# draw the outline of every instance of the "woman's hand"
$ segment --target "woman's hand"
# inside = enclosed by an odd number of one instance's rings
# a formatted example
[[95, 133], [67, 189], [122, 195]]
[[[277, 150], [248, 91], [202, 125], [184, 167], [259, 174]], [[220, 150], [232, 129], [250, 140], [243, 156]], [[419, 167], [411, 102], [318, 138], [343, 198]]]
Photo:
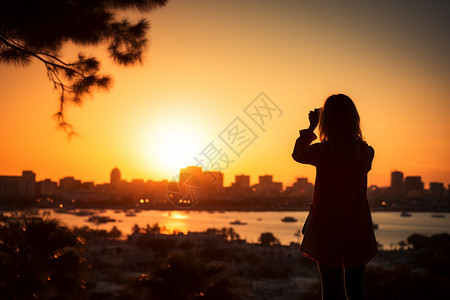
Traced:
[[310, 127], [309, 125], [309, 130], [314, 131], [317, 126], [319, 122], [320, 114], [322, 110], [321, 108], [316, 108], [318, 109], [314, 109], [314, 111], [310, 111], [308, 117], [309, 117]]

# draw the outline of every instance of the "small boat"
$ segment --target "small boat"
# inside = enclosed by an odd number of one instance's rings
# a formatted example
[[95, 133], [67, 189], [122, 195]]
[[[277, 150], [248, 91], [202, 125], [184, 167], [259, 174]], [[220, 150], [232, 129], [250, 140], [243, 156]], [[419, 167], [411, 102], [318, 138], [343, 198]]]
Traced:
[[280, 221], [285, 222], [295, 222], [299, 221], [295, 218], [290, 216], [287, 216], [285, 217]]
[[109, 222], [116, 222], [116, 219], [113, 219], [107, 216], [90, 216], [87, 221], [90, 222], [97, 224], [103, 224]]
[[445, 218], [445, 215], [441, 214], [432, 214], [431, 217], [436, 218]]
[[131, 211], [129, 212], [127, 212], [126, 211], [125, 216], [129, 217], [133, 217], [136, 216], [136, 213], [135, 213]]
[[412, 215], [412, 214], [405, 211], [404, 210], [401, 214], [401, 217], [411, 217]]
[[234, 220], [236, 221], [230, 222], [230, 224], [235, 225], [247, 225], [247, 222], [243, 222], [239, 220]]
[[94, 214], [94, 213], [90, 211], [81, 210], [79, 211], [74, 213], [74, 215], [81, 216], [89, 216]]

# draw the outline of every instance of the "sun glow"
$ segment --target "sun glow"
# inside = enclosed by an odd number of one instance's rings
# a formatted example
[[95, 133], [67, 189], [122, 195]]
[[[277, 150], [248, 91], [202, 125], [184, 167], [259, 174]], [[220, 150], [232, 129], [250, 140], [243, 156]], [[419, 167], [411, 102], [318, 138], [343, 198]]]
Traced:
[[193, 125], [188, 123], [183, 122], [183, 120], [176, 118], [169, 121], [162, 122], [148, 134], [148, 138], [144, 142], [144, 154], [148, 163], [153, 170], [157, 171], [161, 174], [166, 176], [173, 177], [178, 174], [180, 169], [190, 165], [195, 165], [194, 157], [204, 148], [202, 136], [202, 132]]
[[180, 212], [175, 211], [173, 212], [168, 212], [167, 215], [169, 218], [174, 219], [180, 220], [187, 219], [188, 219], [188, 216], [187, 215]]

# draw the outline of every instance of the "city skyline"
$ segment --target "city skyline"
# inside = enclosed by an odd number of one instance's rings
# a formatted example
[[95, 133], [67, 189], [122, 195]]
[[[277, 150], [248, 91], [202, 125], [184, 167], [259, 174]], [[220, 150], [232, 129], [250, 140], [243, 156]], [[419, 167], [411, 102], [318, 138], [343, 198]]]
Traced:
[[[233, 185], [238, 183], [238, 177], [248, 177], [247, 181], [249, 186], [253, 186], [259, 184], [262, 177], [271, 177], [271, 180], [276, 178], [276, 174], [263, 173], [252, 177], [252, 176], [243, 172], [239, 174], [234, 175], [232, 179], [229, 179], [229, 185], [224, 182], [225, 174], [217, 171], [205, 170], [198, 166], [189, 166], [180, 169], [178, 174], [176, 174], [170, 178], [164, 178], [160, 180], [155, 180], [151, 178], [130, 178], [124, 179], [122, 172], [116, 165], [108, 174], [109, 180], [104, 182], [98, 182], [91, 180], [84, 180], [80, 177], [71, 175], [67, 175], [57, 179], [53, 178], [38, 178], [38, 173], [33, 170], [27, 169], [23, 170], [16, 174], [0, 174], [0, 176], [23, 176], [18, 173], [29, 172], [34, 173], [36, 182], [50, 181], [59, 183], [62, 180], [69, 178], [85, 183], [91, 183], [99, 185], [110, 184], [121, 182], [127, 182], [132, 183], [133, 181], [152, 182], [173, 182], [179, 180], [179, 175], [190, 168], [200, 168], [201, 172], [205, 173], [220, 173], [222, 185], [224, 187], [232, 187]], [[412, 179], [419, 180], [422, 185], [422, 189], [430, 189], [430, 183], [441, 183], [446, 189], [450, 189], [450, 183], [442, 181], [425, 181], [420, 174], [406, 174], [399, 170], [393, 170], [388, 177], [389, 184], [384, 186], [373, 184], [368, 185], [369, 188], [375, 186], [381, 188], [390, 187], [397, 189], [404, 184], [406, 179]], [[290, 183], [281, 182], [283, 189], [292, 185], [299, 181], [298, 179], [306, 178], [308, 182], [314, 184], [315, 177], [311, 178], [306, 176], [300, 176]], [[272, 182], [279, 182], [281, 181], [275, 180]], [[256, 179], [251, 180], [255, 176]]]
[[[305, 177], [298, 177], [294, 183], [287, 185], [275, 180], [273, 175], [259, 175], [255, 184], [250, 182], [250, 175], [236, 175], [231, 185], [225, 186], [223, 173], [215, 171], [206, 171], [198, 166], [190, 166], [179, 170], [179, 175], [169, 180], [157, 181], [135, 178], [130, 181], [124, 180], [118, 167], [111, 170], [109, 183], [96, 183], [92, 181], [83, 181], [72, 176], [68, 176], [55, 181], [49, 178], [39, 181], [33, 171], [27, 170], [22, 171], [22, 176], [0, 175], [0, 206], [8, 207], [54, 207], [65, 208], [84, 207], [99, 208], [112, 207], [119, 208], [133, 207], [145, 209], [160, 209], [164, 210], [183, 209], [218, 210], [283, 210], [308, 210], [314, 194], [316, 184]], [[430, 182], [428, 189], [420, 176], [409, 176], [399, 171], [393, 171], [391, 175], [391, 182], [389, 186], [370, 185], [367, 189], [367, 198], [372, 209], [381, 210], [448, 211], [450, 186], [445, 186], [443, 182]]]
[[[289, 184], [299, 177], [314, 178], [315, 167], [299, 165], [291, 159], [291, 153], [299, 130], [308, 127], [308, 111], [321, 106], [329, 94], [344, 93], [354, 100], [361, 117], [362, 132], [366, 140], [375, 150], [375, 157], [368, 177], [369, 185], [388, 186], [390, 172], [396, 169], [402, 170], [407, 174], [420, 174], [425, 182], [436, 181], [450, 182], [450, 123], [448, 119], [450, 86], [448, 82], [449, 75], [450, 31], [448, 1], [412, 1], [407, 4], [387, 1], [349, 3], [298, 1], [277, 2], [252, 0], [241, 2], [173, 0], [146, 15], [151, 22], [151, 44], [144, 54], [142, 67], [122, 68], [110, 62], [105, 47], [76, 49], [72, 44], [62, 48], [62, 58], [70, 62], [80, 51], [102, 60], [102, 70], [114, 77], [114, 86], [107, 93], [96, 92], [80, 107], [68, 105], [64, 113], [78, 135], [69, 140], [63, 131], [54, 129], [57, 125], [53, 115], [57, 109], [58, 100], [41, 64], [35, 61], [26, 67], [3, 64], [0, 70], [1, 109], [0, 128], [0, 174], [13, 174], [29, 168], [35, 170], [40, 178], [60, 178], [70, 174], [90, 181], [105, 182], [108, 176], [103, 170], [119, 165], [127, 178], [170, 178], [182, 167], [196, 163], [195, 158], [212, 142], [232, 159], [225, 173], [225, 184], [229, 184], [233, 176], [243, 171], [254, 177], [264, 173], [275, 174], [277, 180]], [[279, 109], [264, 129], [257, 125], [246, 108], [263, 91]], [[249, 147], [232, 150], [224, 141], [224, 130], [237, 125], [246, 125], [252, 132]]]

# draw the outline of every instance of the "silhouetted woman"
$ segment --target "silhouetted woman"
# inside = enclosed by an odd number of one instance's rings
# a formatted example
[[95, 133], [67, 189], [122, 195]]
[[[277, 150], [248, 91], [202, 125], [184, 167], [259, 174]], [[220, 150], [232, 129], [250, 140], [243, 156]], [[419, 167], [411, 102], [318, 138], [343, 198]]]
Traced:
[[[296, 141], [292, 157], [299, 163], [315, 165], [316, 169], [316, 177], [313, 201], [310, 208], [310, 214], [305, 227], [304, 237], [300, 249], [304, 254], [318, 263], [322, 285], [322, 299], [345, 299], [344, 293], [350, 300], [359, 299], [365, 299], [364, 292], [363, 280], [366, 263], [376, 254], [377, 250], [372, 221], [367, 199], [367, 174], [371, 168], [371, 164], [374, 156], [374, 150], [363, 139], [360, 127], [360, 118], [354, 103], [347, 95], [338, 94], [327, 97], [323, 109], [317, 109], [309, 113], [310, 128], [300, 131], [300, 136]], [[310, 144], [317, 138], [313, 131], [319, 124], [320, 143]]]

